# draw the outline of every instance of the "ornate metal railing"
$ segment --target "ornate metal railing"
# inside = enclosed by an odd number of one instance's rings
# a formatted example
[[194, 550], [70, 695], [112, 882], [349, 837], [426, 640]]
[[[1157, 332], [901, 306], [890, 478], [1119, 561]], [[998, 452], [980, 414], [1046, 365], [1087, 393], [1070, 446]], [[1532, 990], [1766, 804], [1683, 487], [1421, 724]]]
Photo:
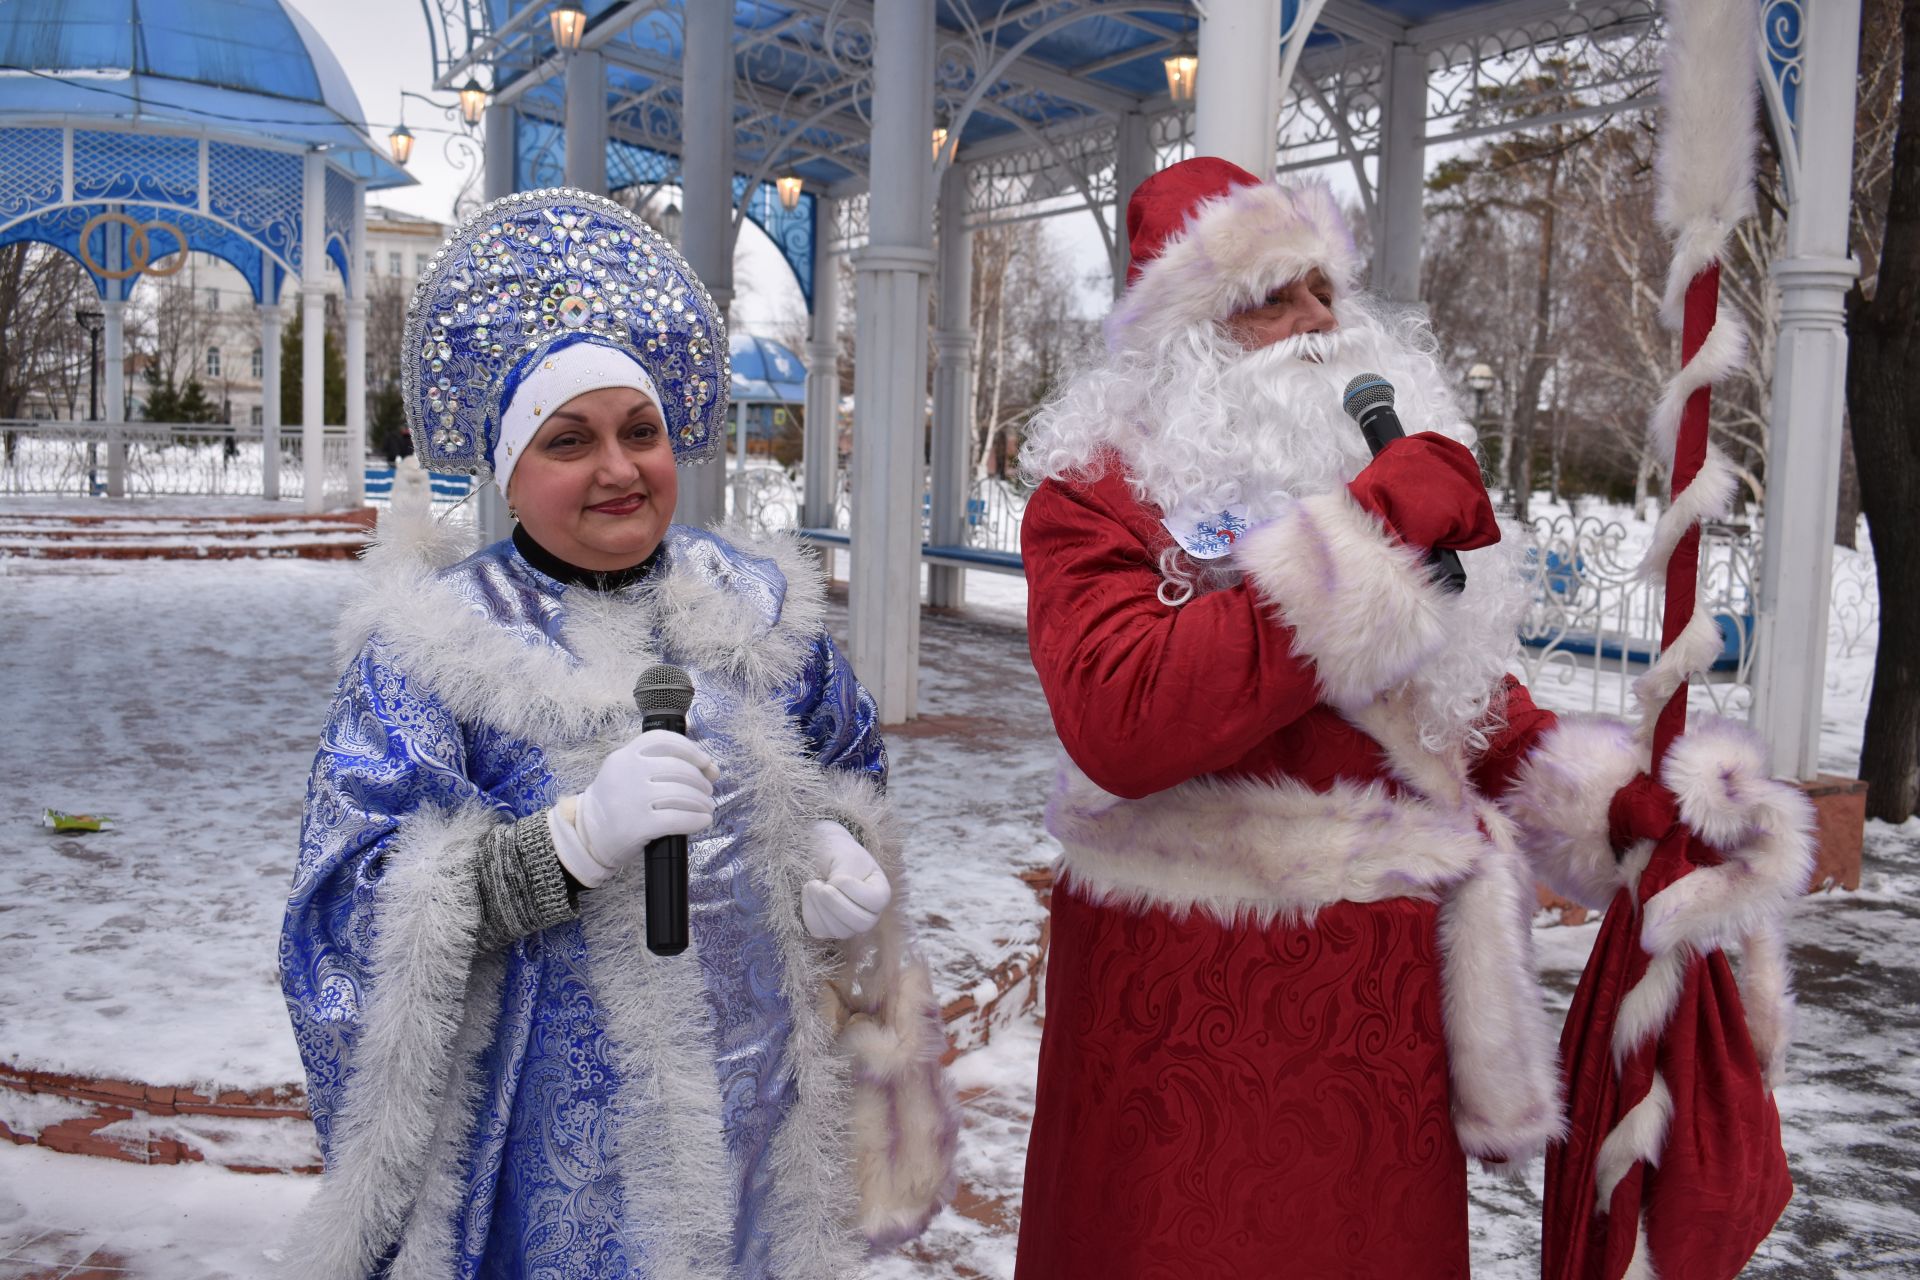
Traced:
[[[124, 494], [131, 497], [172, 496], [261, 497], [264, 491], [262, 428], [219, 424], [178, 424], [135, 422], [116, 425], [96, 422], [0, 420], [0, 495], [104, 495], [108, 492], [111, 450], [116, 439], [126, 447]], [[346, 427], [327, 427], [323, 443], [323, 489], [330, 503], [344, 502], [353, 491], [356, 465]], [[303, 443], [298, 427], [283, 430], [279, 451], [279, 497], [296, 500], [304, 495]]]
[[[1528, 529], [1525, 556], [1534, 595], [1521, 626], [1521, 664], [1526, 682], [1551, 694], [1563, 706], [1579, 681], [1587, 684], [1587, 710], [1631, 713], [1631, 681], [1659, 654], [1664, 591], [1662, 582], [1643, 580], [1634, 574], [1642, 548], [1621, 523], [1591, 516], [1556, 515], [1536, 518]], [[1700, 578], [1709, 613], [1720, 623], [1724, 641], [1722, 656], [1701, 686], [1719, 713], [1743, 717], [1751, 703], [1749, 676], [1753, 656], [1754, 576], [1759, 539], [1743, 526], [1710, 525], [1702, 532]]]
[[970, 492], [967, 507], [966, 541], [969, 546], [986, 550], [1018, 552], [1020, 548], [1020, 525], [1028, 495], [1009, 481], [988, 475], [975, 481]]
[[1828, 639], [1828, 659], [1852, 657], [1864, 647], [1870, 651], [1876, 643], [1880, 616], [1880, 602], [1875, 561], [1869, 552], [1835, 547], [1832, 569], [1832, 593]]

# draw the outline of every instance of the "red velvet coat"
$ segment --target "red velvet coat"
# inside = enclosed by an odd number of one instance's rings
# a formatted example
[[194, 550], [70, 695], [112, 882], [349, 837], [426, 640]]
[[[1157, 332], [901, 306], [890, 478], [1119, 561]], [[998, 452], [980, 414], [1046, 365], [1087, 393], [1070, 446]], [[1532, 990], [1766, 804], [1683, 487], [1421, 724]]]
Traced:
[[[1417, 669], [1417, 561], [1344, 493], [1306, 501], [1285, 528], [1255, 530], [1241, 545], [1239, 581], [1172, 608], [1158, 600], [1160, 553], [1173, 543], [1158, 517], [1112, 472], [1090, 484], [1043, 483], [1026, 508], [1023, 529], [1032, 655], [1069, 761], [1047, 818], [1066, 848], [1053, 914], [1036, 1113], [1028, 1155], [1017, 1274], [1020, 1280], [1467, 1275], [1467, 1221], [1463, 1142], [1477, 1154], [1526, 1156], [1557, 1129], [1551, 1045], [1524, 960], [1529, 877], [1486, 870], [1514, 859], [1508, 829], [1482, 797], [1498, 797], [1552, 719], [1509, 681], [1504, 732], [1455, 777], [1416, 751], [1375, 696]], [[1486, 935], [1496, 979], [1448, 992], [1448, 939]], [[1489, 1101], [1457, 1097], [1462, 1077]]]

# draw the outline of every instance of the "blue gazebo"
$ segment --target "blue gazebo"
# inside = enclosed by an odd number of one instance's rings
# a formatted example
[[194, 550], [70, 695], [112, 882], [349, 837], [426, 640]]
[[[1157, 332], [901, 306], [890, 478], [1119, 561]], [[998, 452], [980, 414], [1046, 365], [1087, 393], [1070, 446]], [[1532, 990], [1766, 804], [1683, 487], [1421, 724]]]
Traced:
[[730, 335], [731, 401], [736, 413], [736, 455], [739, 465], [744, 466], [749, 440], [772, 440], [783, 420], [782, 413], [805, 404], [807, 370], [800, 357], [787, 347], [771, 339], [735, 331]]
[[[11, 0], [0, 8], [0, 246], [28, 240], [52, 245], [82, 263], [100, 293], [105, 343], [109, 494], [124, 494], [124, 308], [140, 278], [177, 272], [188, 250], [210, 253], [233, 265], [248, 282], [259, 310], [263, 367], [264, 494], [279, 496], [281, 293], [289, 278], [298, 283], [307, 334], [323, 331], [325, 267], [331, 261], [345, 285], [347, 455], [336, 469], [337, 498], [359, 503], [365, 432], [365, 287], [362, 271], [366, 192], [411, 181], [365, 133], [361, 106], [337, 60], [304, 19], [281, 0]], [[325, 506], [322, 343], [308, 340], [303, 349], [302, 458], [305, 507], [314, 512]]]

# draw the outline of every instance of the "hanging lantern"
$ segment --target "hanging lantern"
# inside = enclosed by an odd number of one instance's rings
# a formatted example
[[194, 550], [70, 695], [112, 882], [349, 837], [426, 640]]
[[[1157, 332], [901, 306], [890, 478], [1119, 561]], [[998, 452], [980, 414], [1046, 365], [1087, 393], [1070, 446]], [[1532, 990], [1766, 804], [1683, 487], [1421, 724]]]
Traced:
[[389, 136], [390, 147], [395, 162], [403, 167], [408, 164], [414, 145], [414, 136], [402, 122], [393, 129]]
[[587, 23], [587, 15], [579, 0], [561, 0], [549, 15], [551, 31], [556, 48], [565, 53], [574, 53], [580, 49]]
[[781, 206], [786, 210], [791, 211], [797, 207], [802, 191], [803, 181], [798, 175], [788, 174], [778, 178], [775, 183]]
[[460, 112], [463, 120], [469, 126], [477, 126], [487, 105], [488, 94], [475, 78], [471, 76], [459, 90]]
[[1198, 55], [1188, 50], [1183, 50], [1166, 57], [1163, 61], [1170, 97], [1175, 104], [1186, 104], [1194, 101], [1198, 62]]
[[938, 126], [933, 129], [931, 136], [932, 159], [937, 163], [940, 159], [947, 142], [949, 134], [948, 128], [942, 126]]

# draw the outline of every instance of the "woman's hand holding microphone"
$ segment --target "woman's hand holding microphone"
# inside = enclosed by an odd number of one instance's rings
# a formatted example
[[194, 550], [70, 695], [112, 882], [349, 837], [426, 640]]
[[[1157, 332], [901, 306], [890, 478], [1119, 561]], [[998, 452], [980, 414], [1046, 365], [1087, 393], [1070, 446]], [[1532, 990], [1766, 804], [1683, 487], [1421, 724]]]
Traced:
[[[597, 888], [642, 856], [649, 842], [668, 835], [696, 835], [710, 826], [715, 808], [713, 786], [720, 774], [709, 754], [687, 736], [660, 730], [645, 731], [607, 756], [593, 781], [581, 793], [564, 797], [548, 814], [556, 854], [568, 874], [584, 888]], [[891, 886], [876, 860], [843, 826], [829, 820], [818, 820], [810, 828], [818, 877], [802, 885], [801, 914], [808, 933], [819, 939], [845, 939], [870, 931], [891, 898]]]
[[579, 795], [564, 797], [548, 815], [556, 851], [564, 869], [585, 888], [597, 888], [626, 866], [640, 858], [649, 842], [668, 835], [695, 835], [710, 825], [714, 810], [713, 785], [720, 775], [717, 766], [701, 747], [685, 735], [656, 729], [642, 733], [607, 756], [592, 783]]

